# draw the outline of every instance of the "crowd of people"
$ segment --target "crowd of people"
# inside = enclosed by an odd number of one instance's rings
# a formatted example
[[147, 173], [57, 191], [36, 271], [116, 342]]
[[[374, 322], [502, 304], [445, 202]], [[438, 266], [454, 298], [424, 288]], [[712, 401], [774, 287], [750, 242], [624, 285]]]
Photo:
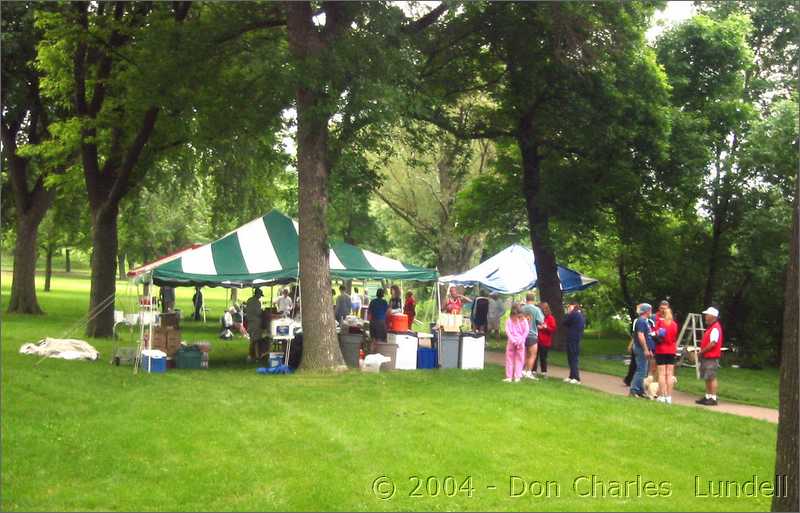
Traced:
[[372, 343], [381, 342], [386, 342], [387, 338], [387, 331], [386, 318], [391, 314], [405, 314], [407, 318], [409, 329], [412, 329], [414, 321], [416, 317], [416, 301], [413, 291], [409, 290], [405, 292], [405, 300], [403, 301], [400, 287], [393, 284], [390, 288], [390, 298], [388, 302], [385, 298], [385, 289], [381, 288], [376, 291], [376, 297], [368, 302], [365, 318], [369, 321], [370, 333], [370, 338]]
[[[579, 365], [580, 345], [585, 327], [585, 317], [578, 302], [571, 300], [559, 327], [546, 301], [535, 305], [535, 296], [528, 293], [525, 303], [515, 303], [511, 305], [509, 317], [505, 325], [506, 338], [505, 382], [518, 382], [525, 378], [534, 380], [547, 376], [547, 356], [555, 329], [564, 329], [569, 375], [564, 381], [573, 384], [581, 384]], [[653, 399], [666, 404], [672, 404], [679, 327], [668, 301], [663, 300], [654, 316], [652, 306], [646, 303], [637, 304], [637, 318], [631, 327], [632, 337], [629, 347], [631, 356], [628, 375], [624, 379], [631, 397]], [[702, 312], [707, 327], [698, 350], [700, 377], [705, 381], [706, 395], [695, 402], [702, 405], [713, 406], [718, 405], [717, 392], [718, 386], [717, 375], [723, 342], [723, 333], [716, 307], [710, 307]], [[497, 303], [490, 303], [489, 334], [498, 330], [493, 322], [503, 310]], [[658, 390], [650, 394], [645, 385], [649, 380]]]
[[[547, 378], [547, 357], [552, 344], [552, 338], [558, 328], [556, 320], [547, 301], [536, 305], [534, 294], [527, 294], [525, 303], [515, 303], [511, 305], [510, 315], [505, 324], [505, 331], [507, 339], [504, 382], [518, 382], [522, 379], [537, 380], [541, 377]], [[570, 369], [569, 375], [564, 381], [573, 384], [580, 384], [579, 360], [580, 346], [585, 326], [585, 318], [578, 302], [570, 302], [566, 314], [560, 326], [566, 330], [567, 356]]]
[[[443, 313], [462, 314], [467, 304], [476, 302], [472, 315], [473, 329], [484, 334], [500, 336], [500, 320], [509, 309], [510, 314], [505, 324], [506, 348], [504, 382], [518, 382], [524, 379], [536, 380], [547, 377], [548, 355], [556, 329], [564, 330], [569, 374], [563, 381], [573, 384], [581, 384], [579, 364], [580, 348], [586, 323], [585, 316], [578, 302], [571, 300], [559, 326], [547, 302], [536, 303], [535, 294], [527, 294], [524, 302], [509, 305], [494, 292], [487, 298], [472, 299], [460, 293], [456, 287], [450, 287], [443, 303]], [[668, 301], [661, 301], [656, 313], [648, 302], [636, 306], [637, 317], [631, 325], [630, 360], [627, 376], [623, 379], [631, 397], [653, 399], [671, 405], [677, 354], [678, 323]], [[386, 317], [391, 314], [406, 314], [410, 329], [416, 316], [416, 301], [413, 291], [406, 291], [404, 298], [399, 286], [391, 284], [389, 300], [385, 299], [386, 289], [378, 289], [375, 298], [370, 299], [365, 287], [361, 293], [356, 286], [350, 294], [342, 284], [337, 295], [333, 290], [335, 319], [340, 323], [350, 315], [370, 322], [370, 337], [373, 342], [385, 342], [387, 338]], [[222, 315], [222, 338], [232, 338], [234, 332], [250, 340], [249, 360], [262, 356], [257, 343], [263, 340], [269, 321], [262, 306], [263, 293], [260, 288], [255, 288], [251, 297], [241, 306], [232, 305]], [[717, 405], [717, 375], [723, 342], [723, 333], [718, 310], [712, 306], [702, 312], [707, 326], [696, 356], [699, 360], [700, 376], [706, 382], [706, 394], [696, 403], [709, 406]], [[272, 313], [289, 317], [299, 316], [300, 301], [297, 292], [284, 288], [274, 302]], [[160, 300], [165, 311], [171, 311], [175, 305], [174, 290], [170, 287], [162, 287]], [[197, 286], [192, 300], [194, 320], [200, 320], [204, 306], [202, 290]], [[648, 383], [657, 383], [657, 393], [648, 391]]]
[[[660, 402], [671, 404], [673, 388], [676, 381], [674, 369], [677, 356], [678, 325], [668, 301], [664, 300], [659, 305], [658, 311], [653, 315], [653, 307], [647, 303], [637, 305], [638, 318], [633, 322], [630, 346], [631, 358], [628, 374], [624, 379], [625, 384], [630, 386], [630, 396], [640, 398], [653, 398], [653, 394], [649, 394], [645, 386], [649, 374], [651, 381], [657, 378], [658, 388], [655, 399]], [[699, 360], [700, 378], [704, 380], [706, 392], [704, 397], [697, 400], [698, 404], [709, 406], [718, 405], [717, 393], [718, 385], [717, 376], [723, 343], [723, 331], [719, 319], [719, 310], [712, 305], [702, 312], [707, 327], [702, 338], [699, 350], [696, 356]]]
[[[231, 340], [236, 333], [249, 341], [248, 361], [256, 360], [263, 357], [267, 352], [267, 337], [272, 316], [290, 317], [295, 318], [300, 314], [300, 298], [295, 295], [294, 299], [291, 291], [287, 288], [282, 289], [280, 295], [274, 299], [273, 303], [265, 308], [262, 299], [264, 295], [262, 289], [255, 287], [251, 296], [242, 305], [235, 302], [224, 311], [220, 319], [220, 338], [224, 340]], [[201, 321], [201, 311], [203, 307], [203, 299], [201, 287], [197, 287], [193, 299], [194, 311], [193, 318]]]

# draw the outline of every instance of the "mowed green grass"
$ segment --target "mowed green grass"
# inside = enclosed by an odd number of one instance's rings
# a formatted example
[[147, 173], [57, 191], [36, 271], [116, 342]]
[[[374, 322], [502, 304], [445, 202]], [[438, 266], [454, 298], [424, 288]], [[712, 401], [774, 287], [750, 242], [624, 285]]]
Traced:
[[[718, 372], [719, 395], [722, 400], [773, 408], [779, 408], [779, 373], [777, 368], [768, 368], [759, 370], [736, 368], [725, 365]], [[624, 338], [599, 334], [588, 330], [581, 344], [581, 353], [579, 363], [581, 370], [608, 374], [622, 378], [627, 374], [627, 365], [619, 358], [626, 353], [628, 340]], [[675, 371], [678, 378], [677, 390], [700, 396], [705, 393], [704, 382], [696, 377], [696, 373], [693, 367], [680, 367]], [[551, 351], [547, 362], [560, 366], [568, 366], [565, 352]], [[492, 339], [489, 348], [499, 351], [505, 351], [505, 339]]]
[[[757, 474], [762, 480], [773, 474], [776, 427], [769, 423], [704, 410], [634, 401], [556, 382], [504, 384], [499, 366], [480, 371], [426, 371], [365, 374], [354, 371], [341, 374], [298, 373], [286, 376], [260, 376], [245, 359], [247, 345], [240, 337], [227, 344], [216, 339], [216, 323], [184, 323], [184, 339], [213, 341], [209, 371], [171, 371], [164, 375], [133, 375], [131, 368], [108, 365], [112, 341], [90, 340], [103, 354], [100, 362], [69, 362], [18, 355], [22, 343], [60, 335], [87, 312], [88, 283], [85, 278], [55, 278], [52, 292], [39, 295], [47, 316], [36, 317], [2, 314], [2, 510], [729, 510], [768, 510], [770, 498], [696, 498], [694, 478], [747, 481]], [[574, 479], [593, 475], [604, 482], [642, 479], [665, 483], [663, 497], [638, 497], [634, 486], [629, 497], [579, 497], [577, 493], [592, 492], [584, 480], [575, 492]], [[550, 482], [551, 497], [510, 497], [510, 476]], [[385, 500], [375, 496], [372, 483], [382, 475], [394, 481], [394, 496]], [[435, 480], [415, 491], [414, 478], [432, 477], [450, 485], [436, 490]], [[225, 292], [210, 290], [212, 308], [221, 309]], [[181, 290], [177, 301], [186, 309], [191, 290]], [[3, 274], [3, 303], [7, 302], [9, 275]], [[377, 491], [389, 491], [385, 483]]]

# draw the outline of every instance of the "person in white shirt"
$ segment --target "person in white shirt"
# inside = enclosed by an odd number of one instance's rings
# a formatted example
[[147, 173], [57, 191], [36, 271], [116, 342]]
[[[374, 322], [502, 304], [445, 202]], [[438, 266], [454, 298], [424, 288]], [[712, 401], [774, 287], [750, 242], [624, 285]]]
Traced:
[[370, 303], [370, 299], [366, 287], [365, 288], [362, 296], [361, 309], [361, 313], [360, 317], [363, 319], [367, 319], [367, 311]]
[[238, 331], [244, 338], [249, 338], [249, 334], [241, 322], [237, 322], [234, 318], [234, 314], [237, 312], [236, 307], [232, 306], [227, 310], [226, 310], [223, 316], [223, 320], [224, 328], [228, 329], [232, 331]]
[[289, 291], [287, 288], [283, 288], [281, 296], [280, 295], [276, 301], [278, 313], [282, 314], [286, 316], [290, 316], [293, 306], [294, 306], [291, 297], [289, 297]]
[[351, 295], [351, 308], [352, 314], [359, 318], [361, 310], [362, 304], [362, 298], [357, 287], [354, 287], [353, 292]]

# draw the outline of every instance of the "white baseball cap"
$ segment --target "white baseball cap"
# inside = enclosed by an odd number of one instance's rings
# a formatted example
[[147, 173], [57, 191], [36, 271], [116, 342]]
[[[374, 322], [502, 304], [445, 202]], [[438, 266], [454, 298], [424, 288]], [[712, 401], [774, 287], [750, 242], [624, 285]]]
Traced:
[[716, 308], [712, 307], [709, 307], [704, 311], [701, 313], [704, 314], [710, 315], [715, 317], [719, 317], [719, 312]]

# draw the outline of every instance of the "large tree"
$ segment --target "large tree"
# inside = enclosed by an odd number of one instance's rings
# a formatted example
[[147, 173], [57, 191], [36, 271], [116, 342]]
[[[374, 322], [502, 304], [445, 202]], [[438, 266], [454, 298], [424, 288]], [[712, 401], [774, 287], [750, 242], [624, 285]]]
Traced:
[[438, 128], [416, 127], [406, 131], [397, 131], [396, 155], [381, 166], [382, 185], [376, 192], [376, 203], [386, 205], [390, 212], [387, 216], [401, 219], [401, 230], [411, 233], [405, 238], [408, 255], [402, 255], [406, 260], [413, 254], [434, 256], [426, 265], [435, 265], [441, 275], [461, 273], [475, 263], [483, 248], [484, 234], [479, 228], [467, 233], [458, 229], [459, 222], [456, 213], [459, 196], [469, 185], [473, 179], [478, 179], [492, 164], [495, 145], [489, 140], [464, 141]]
[[[518, 188], [523, 198], [529, 236], [535, 256], [540, 296], [550, 304], [557, 318], [563, 315], [561, 290], [556, 268], [556, 246], [552, 227], [555, 211], [570, 216], [566, 206], [577, 206], [576, 212], [587, 212], [600, 195], [593, 195], [593, 186], [614, 175], [591, 163], [598, 160], [606, 165], [615, 158], [642, 165], [641, 176], [653, 167], [652, 154], [633, 154], [632, 146], [648, 147], [647, 141], [637, 135], [637, 128], [644, 133], [662, 132], [649, 143], [651, 153], [663, 138], [664, 119], [660, 104], [665, 100], [663, 81], [642, 37], [654, 7], [631, 2], [622, 4], [538, 3], [493, 3], [465, 5], [463, 14], [453, 18], [430, 42], [421, 72], [435, 101], [421, 107], [419, 116], [462, 137], [502, 139], [513, 142], [519, 155]], [[445, 110], [436, 106], [479, 90], [493, 102], [474, 118], [473, 126], [465, 131], [454, 127]], [[637, 97], [637, 110], [627, 110], [628, 119], [621, 119], [611, 105], [620, 105], [619, 98], [629, 94]], [[648, 87], [649, 98], [636, 92]], [[548, 177], [555, 188], [547, 188]]]
[[672, 103], [682, 111], [694, 115], [698, 122], [696, 136], [703, 139], [709, 149], [709, 161], [710, 175], [703, 187], [705, 203], [712, 221], [711, 239], [707, 254], [707, 269], [703, 304], [711, 304], [715, 299], [719, 272], [724, 263], [730, 228], [736, 225], [740, 211], [735, 207], [747, 175], [738, 167], [738, 157], [744, 134], [755, 114], [751, 104], [744, 99], [749, 86], [748, 81], [753, 55], [747, 44], [747, 35], [751, 28], [749, 18], [742, 16], [732, 16], [719, 21], [701, 14], [665, 34], [658, 41], [659, 60], [665, 67], [672, 89]]
[[[118, 244], [118, 216], [123, 199], [136, 192], [144, 179], [171, 150], [191, 142], [193, 148], [204, 148], [215, 134], [239, 129], [238, 121], [251, 120], [253, 112], [272, 117], [272, 123], [262, 123], [262, 130], [273, 129], [284, 99], [277, 86], [258, 94], [243, 94], [252, 91], [254, 79], [264, 81], [264, 70], [286, 55], [269, 29], [286, 24], [278, 7], [268, 4], [193, 4], [189, 2], [156, 3], [145, 2], [81, 3], [62, 5], [57, 13], [40, 20], [46, 36], [39, 49], [38, 62], [48, 77], [42, 88], [69, 108], [73, 117], [65, 125], [74, 134], [81, 159], [82, 177], [91, 212], [93, 257], [90, 305], [91, 319], [86, 329], [90, 336], [109, 336], [112, 331]], [[258, 60], [254, 58], [253, 46], [265, 50]]]
[[[154, 131], [163, 106], [151, 83], [156, 66], [145, 70], [140, 66], [153, 52], [156, 38], [172, 24], [180, 23], [189, 13], [190, 2], [176, 2], [171, 5], [121, 2], [92, 4], [80, 2], [63, 6], [59, 11], [39, 18], [45, 34], [38, 56], [40, 68], [47, 74], [47, 82], [42, 84], [49, 97], [59, 100], [71, 110], [73, 127], [77, 125], [77, 145], [91, 213], [92, 239], [90, 314], [87, 330], [88, 336], [108, 336], [112, 335], [118, 241], [117, 226], [120, 202], [137, 182], [137, 165]], [[180, 42], [175, 33], [174, 43]]]
[[49, 138], [48, 124], [57, 113], [57, 109], [39, 94], [40, 74], [33, 65], [36, 49], [41, 33], [34, 28], [34, 19], [37, 8], [29, 2], [8, 3], [3, 7], [2, 26], [2, 156], [10, 180], [16, 224], [13, 276], [8, 312], [35, 314], [43, 313], [38, 303], [35, 288], [35, 275], [38, 247], [37, 239], [38, 228], [54, 199], [55, 191], [46, 183], [47, 177], [63, 166], [64, 155], [56, 155], [50, 160], [36, 158], [24, 152], [25, 147], [35, 146]]
[[[330, 177], [353, 135], [362, 127], [373, 122], [373, 113], [382, 111], [382, 104], [392, 70], [386, 66], [396, 61], [388, 55], [401, 47], [404, 33], [412, 33], [428, 26], [445, 10], [443, 6], [409, 24], [398, 8], [384, 3], [323, 2], [317, 12], [310, 2], [290, 2], [286, 4], [288, 37], [295, 78], [295, 102], [297, 117], [297, 160], [298, 182], [300, 284], [305, 318], [315, 320], [304, 327], [304, 368], [329, 369], [343, 366], [343, 361], [335, 335], [329, 266], [327, 211], [329, 204]], [[331, 140], [331, 124], [336, 114], [341, 116], [335, 132], [336, 141]]]
[[784, 496], [773, 496], [772, 511], [798, 511], [800, 507], [800, 340], [800, 259], [800, 168], [796, 177], [790, 253], [786, 277], [784, 300], [783, 339], [780, 370], [780, 389], [779, 422], [776, 453], [775, 476], [785, 476], [789, 488]]

